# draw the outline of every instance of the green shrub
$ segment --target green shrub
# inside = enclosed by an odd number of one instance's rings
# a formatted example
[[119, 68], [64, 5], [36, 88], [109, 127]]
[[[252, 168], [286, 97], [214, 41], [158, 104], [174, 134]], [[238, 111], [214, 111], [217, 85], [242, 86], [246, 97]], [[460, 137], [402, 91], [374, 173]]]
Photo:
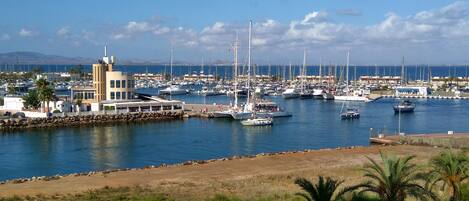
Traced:
[[61, 113], [61, 111], [57, 109], [52, 112], [54, 113]]

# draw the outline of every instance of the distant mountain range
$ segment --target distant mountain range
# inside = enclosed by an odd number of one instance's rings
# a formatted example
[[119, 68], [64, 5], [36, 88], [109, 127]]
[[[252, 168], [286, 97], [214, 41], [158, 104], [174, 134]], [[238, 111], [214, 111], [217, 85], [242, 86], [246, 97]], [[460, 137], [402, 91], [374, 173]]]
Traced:
[[[49, 64], [69, 64], [73, 65], [80, 64], [84, 65], [96, 63], [98, 58], [92, 59], [93, 58], [75, 57], [69, 57], [54, 55], [49, 55], [36, 52], [9, 52], [7, 53], [0, 53], [0, 65], [7, 64], [36, 64], [40, 65]], [[155, 61], [144, 60], [140, 59], [128, 60], [119, 60], [119, 57], [116, 64], [121, 65], [158, 65], [167, 64], [167, 62]], [[175, 61], [174, 64], [177, 65], [190, 65], [189, 63], [181, 61]], [[218, 60], [212, 64], [229, 64], [229, 62]]]
[[90, 64], [96, 62], [96, 59], [85, 58], [81, 57], [69, 57], [53, 55], [48, 55], [40, 53], [34, 52], [9, 52], [7, 53], [0, 53], [0, 64]]

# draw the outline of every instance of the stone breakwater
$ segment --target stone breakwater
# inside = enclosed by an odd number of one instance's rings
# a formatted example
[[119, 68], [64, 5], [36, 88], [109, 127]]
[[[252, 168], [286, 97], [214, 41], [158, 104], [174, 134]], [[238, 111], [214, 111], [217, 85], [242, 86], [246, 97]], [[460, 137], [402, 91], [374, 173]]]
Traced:
[[170, 165], [164, 163], [157, 166], [153, 165], [147, 166], [140, 168], [124, 168], [108, 170], [100, 171], [94, 171], [79, 173], [75, 173], [63, 175], [45, 176], [40, 176], [28, 178], [22, 178], [14, 179], [10, 180], [0, 181], [0, 185], [7, 184], [16, 184], [28, 182], [43, 181], [49, 181], [56, 180], [66, 177], [91, 176], [99, 174], [104, 175], [109, 174], [114, 172], [127, 171], [132, 171], [148, 169], [152, 169], [168, 167], [186, 166], [195, 165], [199, 165], [221, 161], [225, 161], [241, 159], [246, 158], [253, 158], [270, 156], [291, 154], [298, 153], [305, 153], [318, 151], [322, 151], [341, 150], [348, 149], [365, 148], [362, 146], [351, 146], [349, 147], [339, 147], [334, 149], [328, 148], [316, 150], [312, 149], [309, 149], [297, 151], [287, 151], [271, 153], [261, 153], [254, 155], [237, 156], [233, 156], [215, 159], [203, 160], [192, 160]]
[[183, 116], [183, 112], [142, 112], [138, 113], [133, 113], [111, 114], [97, 114], [69, 116], [60, 117], [40, 118], [30, 118], [14, 119], [0, 120], [0, 131], [8, 131], [21, 129], [40, 128], [53, 128], [60, 127], [81, 126], [96, 125], [113, 123], [126, 122], [132, 122], [155, 121], [166, 120], [181, 119]]

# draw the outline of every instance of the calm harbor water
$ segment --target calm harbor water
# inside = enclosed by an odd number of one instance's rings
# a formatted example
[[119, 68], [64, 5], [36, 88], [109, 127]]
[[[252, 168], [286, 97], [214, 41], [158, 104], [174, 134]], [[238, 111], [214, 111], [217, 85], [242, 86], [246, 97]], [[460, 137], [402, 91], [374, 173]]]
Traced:
[[[357, 145], [368, 145], [369, 129], [372, 127], [390, 133], [396, 132], [399, 117], [393, 113], [392, 106], [396, 101], [390, 99], [383, 99], [370, 103], [354, 103], [360, 108], [362, 116], [359, 120], [349, 121], [340, 120], [339, 113], [342, 106], [341, 102], [297, 99], [284, 100], [280, 97], [269, 97], [294, 114], [291, 118], [276, 118], [273, 126], [252, 128], [244, 127], [237, 121], [218, 119], [192, 119], [162, 122], [111, 125], [99, 127], [65, 128], [46, 130], [23, 131], [0, 135], [0, 180], [24, 177], [61, 174], [128, 167], [140, 167], [165, 163], [176, 163], [188, 160], [197, 160], [217, 158], [235, 155], [249, 155], [264, 152], [276, 152], [290, 150], [315, 149]], [[459, 100], [415, 100], [417, 107], [415, 113], [401, 116], [403, 133], [445, 132], [452, 130], [459, 132], [469, 131], [469, 109], [469, 101]], [[189, 95], [176, 97], [187, 102], [208, 103], [219, 102], [230, 102], [226, 96], [208, 97]]]

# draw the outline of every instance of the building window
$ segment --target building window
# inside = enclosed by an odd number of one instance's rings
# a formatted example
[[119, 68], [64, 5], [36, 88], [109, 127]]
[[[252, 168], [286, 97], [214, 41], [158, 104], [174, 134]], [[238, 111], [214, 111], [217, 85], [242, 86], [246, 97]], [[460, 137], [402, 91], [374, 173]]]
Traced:
[[120, 80], [116, 80], [116, 88], [120, 88], [121, 84], [120, 86], [121, 83]]
[[128, 99], [133, 99], [131, 92], [127, 92], [128, 97], [127, 95]]
[[114, 92], [110, 92], [110, 94], [111, 98], [110, 96], [111, 100], [114, 100], [115, 98], [115, 93]]
[[116, 81], [112, 80], [110, 82], [110, 88], [114, 88], [115, 86], [115, 82]]
[[126, 92], [122, 92], [122, 99], [126, 99]]
[[126, 88], [126, 80], [125, 80], [120, 81], [122, 82], [122, 88]]
[[127, 88], [131, 88], [131, 80], [128, 80], [128, 83]]
[[116, 92], [116, 99], [119, 100], [121, 99], [121, 92]]

